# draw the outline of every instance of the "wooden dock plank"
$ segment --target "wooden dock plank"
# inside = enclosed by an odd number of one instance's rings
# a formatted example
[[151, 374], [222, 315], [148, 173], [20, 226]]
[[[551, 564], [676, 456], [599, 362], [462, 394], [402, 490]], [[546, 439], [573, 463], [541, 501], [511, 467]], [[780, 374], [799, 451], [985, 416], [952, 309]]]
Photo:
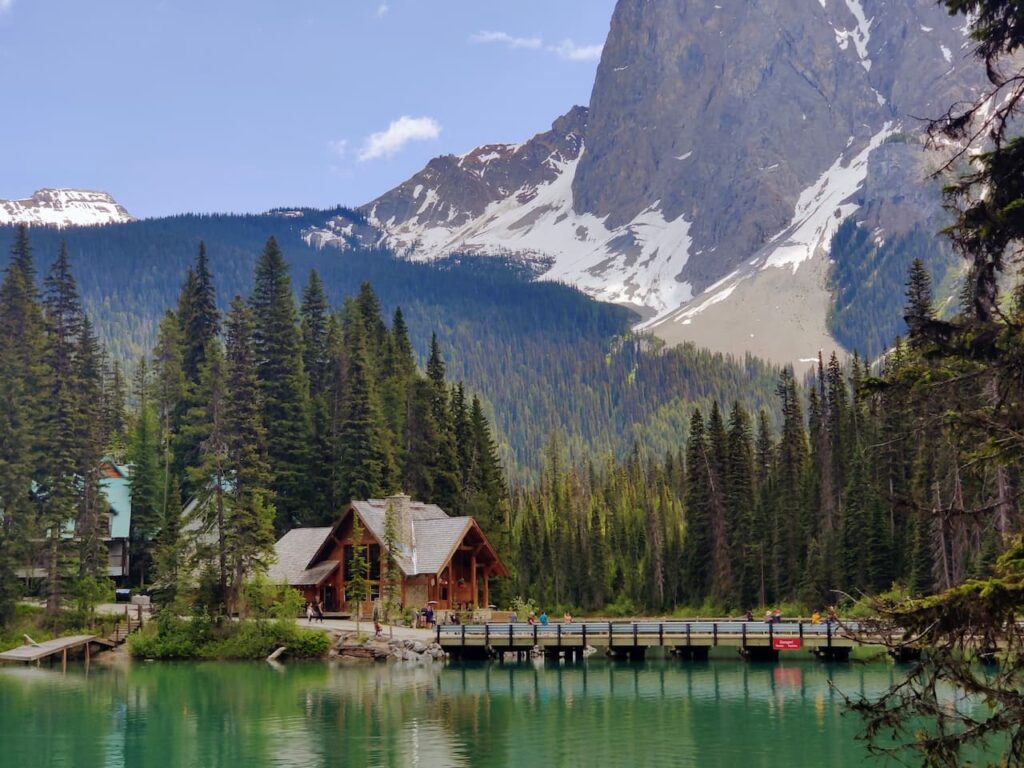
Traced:
[[92, 635], [79, 635], [60, 638], [41, 642], [34, 645], [26, 645], [0, 653], [0, 661], [7, 661], [27, 663], [33, 662], [64, 651], [83, 646], [97, 639]]

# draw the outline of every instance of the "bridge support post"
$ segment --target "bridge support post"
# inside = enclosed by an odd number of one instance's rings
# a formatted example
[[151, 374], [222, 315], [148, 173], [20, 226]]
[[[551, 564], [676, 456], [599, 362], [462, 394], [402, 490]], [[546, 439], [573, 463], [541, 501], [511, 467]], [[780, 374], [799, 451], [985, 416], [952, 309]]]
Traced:
[[920, 660], [921, 656], [921, 650], [919, 647], [905, 646], [899, 646], [901, 647], [890, 650], [890, 654], [896, 663], [912, 663]]
[[741, 654], [749, 661], [758, 662], [777, 662], [780, 654], [770, 646], [748, 646], [741, 650]]
[[687, 645], [685, 646], [676, 646], [673, 651], [675, 655], [684, 660], [701, 661], [707, 661], [709, 656], [710, 646], [701, 646]]
[[830, 646], [817, 649], [816, 654], [818, 658], [824, 661], [835, 662], [845, 662], [849, 661], [850, 653], [852, 649], [848, 647]]

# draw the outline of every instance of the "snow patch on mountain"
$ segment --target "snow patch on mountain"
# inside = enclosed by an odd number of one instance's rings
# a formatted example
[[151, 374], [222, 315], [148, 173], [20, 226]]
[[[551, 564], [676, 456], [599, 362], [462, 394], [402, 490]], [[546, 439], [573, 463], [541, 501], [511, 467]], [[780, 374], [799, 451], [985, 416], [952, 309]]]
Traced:
[[0, 225], [25, 224], [31, 226], [52, 226], [60, 228], [74, 226], [91, 226], [132, 221], [133, 217], [106, 192], [62, 188], [37, 190], [30, 198], [19, 200], [0, 200]]
[[[376, 205], [368, 211], [367, 221], [385, 234], [381, 243], [417, 261], [429, 261], [455, 253], [512, 254], [538, 265], [540, 279], [567, 282], [602, 300], [651, 307], [660, 312], [693, 298], [690, 285], [677, 279], [690, 254], [689, 222], [680, 216], [668, 222], [656, 201], [624, 226], [608, 228], [603, 217], [574, 212], [572, 187], [581, 152], [571, 160], [554, 153], [545, 164], [555, 173], [554, 180], [536, 185], [526, 185], [489, 204], [482, 213], [463, 223], [431, 224], [421, 221], [441, 200], [429, 189], [417, 215], [402, 223], [379, 220]], [[466, 213], [451, 207], [444, 218], [449, 222], [464, 222]], [[492, 159], [489, 153], [476, 159]]]
[[741, 269], [736, 270], [710, 286], [692, 301], [676, 309], [664, 312], [644, 323], [642, 327], [649, 328], [671, 322], [689, 326], [696, 316], [732, 296], [741, 283], [756, 278], [758, 273], [771, 268], [789, 270], [795, 275], [802, 265], [827, 252], [832, 239], [842, 222], [860, 207], [853, 200], [867, 179], [869, 155], [900, 128], [888, 122], [851, 158], [849, 148], [811, 185], [799, 195], [791, 223], [775, 237]]
[[895, 133], [892, 122], [886, 122], [883, 128], [871, 138], [866, 147], [849, 161], [842, 154], [817, 181], [801, 193], [790, 225], [772, 240], [769, 246], [770, 253], [761, 267], [779, 267], [790, 265], [795, 271], [799, 264], [812, 257], [817, 248], [827, 248], [838, 227], [859, 206], [850, 201], [867, 177], [869, 155], [889, 136]]

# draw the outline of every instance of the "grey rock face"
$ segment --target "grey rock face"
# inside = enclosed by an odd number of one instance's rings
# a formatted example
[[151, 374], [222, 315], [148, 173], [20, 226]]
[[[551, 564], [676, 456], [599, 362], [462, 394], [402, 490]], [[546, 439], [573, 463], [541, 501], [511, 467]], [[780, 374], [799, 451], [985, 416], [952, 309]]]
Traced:
[[[585, 107], [575, 107], [554, 122], [552, 129], [518, 145], [493, 144], [480, 147], [462, 156], [448, 155], [433, 159], [422, 172], [362, 208], [371, 222], [388, 229], [411, 223], [420, 228], [463, 226], [482, 214], [489, 204], [516, 194], [522, 204], [529, 203], [530, 189], [555, 179], [558, 171], [548, 162], [554, 157], [571, 160], [578, 156], [586, 129], [587, 111]], [[407, 242], [406, 246], [413, 247], [415, 242]]]
[[[431, 258], [455, 251], [520, 255], [537, 263], [542, 278], [571, 282], [596, 297], [649, 309], [683, 327], [711, 305], [730, 300], [729, 281], [745, 280], [748, 295], [773, 304], [794, 298], [748, 290], [754, 281], [773, 291], [785, 280], [755, 280], [755, 272], [825, 262], [831, 234], [848, 215], [892, 233], [938, 218], [934, 186], [924, 189], [929, 162], [919, 138], [924, 118], [938, 117], [955, 101], [974, 97], [983, 83], [981, 68], [972, 60], [963, 17], [950, 17], [935, 0], [618, 0], [588, 108], [574, 107], [547, 131], [520, 145], [485, 145], [464, 155], [436, 158], [420, 173], [361, 209], [366, 222], [340, 221], [308, 237], [319, 244], [377, 243], [416, 258]], [[826, 292], [824, 275], [813, 278]]]
[[952, 20], [933, 0], [757, 0], [753, 2], [678, 0], [671, 2], [621, 0], [616, 8], [592, 96], [586, 148], [573, 184], [575, 209], [605, 216], [613, 223], [629, 220], [657, 199], [669, 220], [683, 214], [691, 222], [692, 252], [683, 274], [699, 290], [730, 272], [788, 224], [799, 196], [846, 150], [861, 148], [890, 121], [914, 129], [917, 117], [940, 115], [947, 104], [970, 88], [966, 77], [958, 74], [963, 42], [962, 21]]

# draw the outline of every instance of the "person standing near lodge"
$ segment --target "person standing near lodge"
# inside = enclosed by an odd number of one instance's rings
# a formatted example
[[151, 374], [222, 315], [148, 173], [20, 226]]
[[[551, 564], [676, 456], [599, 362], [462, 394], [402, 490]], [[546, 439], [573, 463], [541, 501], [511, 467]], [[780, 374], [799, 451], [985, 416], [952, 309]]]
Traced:
[[305, 612], [307, 622], [312, 623], [314, 614], [312, 604], [310, 601], [306, 601]]
[[322, 604], [319, 599], [315, 603], [315, 609], [316, 619], [322, 624], [324, 620], [324, 615], [323, 611]]

